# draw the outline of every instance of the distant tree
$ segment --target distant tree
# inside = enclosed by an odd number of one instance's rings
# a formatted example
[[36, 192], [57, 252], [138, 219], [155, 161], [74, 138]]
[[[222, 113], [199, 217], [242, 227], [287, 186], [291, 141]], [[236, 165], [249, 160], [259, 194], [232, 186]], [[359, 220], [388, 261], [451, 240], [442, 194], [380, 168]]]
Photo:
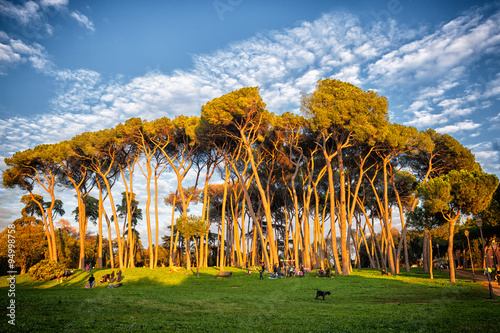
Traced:
[[490, 204], [493, 194], [498, 186], [498, 179], [495, 175], [487, 174], [481, 171], [474, 171], [470, 172], [466, 170], [457, 171], [453, 170], [446, 175], [429, 180], [418, 188], [419, 194], [424, 201], [423, 208], [431, 214], [441, 213], [443, 217], [449, 224], [448, 249], [448, 255], [450, 267], [450, 282], [455, 282], [455, 269], [453, 261], [453, 241], [456, 224], [462, 214], [478, 214], [485, 210]]
[[[21, 266], [21, 274], [26, 273], [31, 266], [43, 259], [47, 248], [47, 240], [42, 225], [34, 225], [29, 223], [22, 225], [16, 225], [15, 230], [15, 243], [14, 260], [17, 266]], [[7, 228], [0, 233], [0, 257], [8, 257], [9, 251], [8, 245], [9, 243], [9, 228]]]
[[[122, 199], [121, 204], [117, 205], [116, 210], [118, 213], [118, 217], [122, 218], [124, 219], [123, 230], [123, 239], [127, 239], [128, 246], [127, 251], [124, 257], [132, 258], [129, 262], [130, 267], [134, 267], [135, 263], [135, 257], [133, 256], [136, 252], [135, 253], [134, 247], [136, 243], [133, 239], [137, 239], [134, 234], [137, 225], [140, 219], [142, 221], [142, 210], [139, 206], [139, 202], [134, 198], [136, 197], [135, 193], [131, 193], [127, 194], [125, 190], [122, 194]], [[124, 235], [127, 234], [127, 237]]]
[[[207, 232], [208, 227], [205, 222], [202, 218], [191, 215], [189, 216], [183, 215], [177, 219], [175, 224], [175, 228], [180, 231], [183, 235], [185, 239], [194, 238], [195, 244], [197, 263], [197, 276], [199, 277], [198, 267], [199, 267], [198, 245], [196, 241], [196, 237], [200, 238], [199, 237]], [[189, 260], [186, 264], [186, 269], [189, 270], [191, 269]], [[190, 252], [190, 248], [186, 247], [186, 252]]]
[[69, 268], [75, 268], [79, 267], [80, 260], [79, 259], [79, 247], [77, 238], [79, 233], [71, 225], [67, 220], [62, 219], [55, 223], [60, 227], [56, 231], [56, 238], [58, 254], [58, 257], [65, 266]]

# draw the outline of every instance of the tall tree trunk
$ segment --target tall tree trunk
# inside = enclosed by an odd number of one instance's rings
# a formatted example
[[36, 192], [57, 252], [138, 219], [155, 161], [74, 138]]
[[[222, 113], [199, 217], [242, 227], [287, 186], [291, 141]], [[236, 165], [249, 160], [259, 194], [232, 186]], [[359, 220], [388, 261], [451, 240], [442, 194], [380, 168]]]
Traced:
[[157, 266], [158, 260], [159, 240], [159, 221], [158, 200], [158, 177], [156, 177], [156, 170], [155, 172], [155, 183], [154, 181], [155, 189], [155, 245], [154, 264], [154, 268], [158, 267]]
[[[57, 262], [58, 260], [57, 248], [55, 234], [55, 230], [54, 226], [53, 221], [52, 211], [55, 204], [55, 196], [53, 190], [50, 193], [51, 197], [51, 203], [49, 207], [47, 209], [47, 215], [50, 229], [50, 233], [53, 251], [53, 258], [50, 258], [53, 260]], [[53, 189], [53, 185], [51, 185], [52, 189]]]
[[335, 193], [335, 187], [333, 175], [332, 159], [337, 154], [337, 150], [332, 154], [328, 154], [326, 146], [327, 142], [329, 138], [322, 136], [322, 151], [326, 162], [328, 177], [328, 184], [330, 200], [330, 210], [331, 232], [331, 243], [336, 274], [342, 274], [342, 270], [340, 262], [338, 255], [337, 244], [336, 227], [335, 218], [336, 214]]
[[245, 201], [246, 200], [242, 199], [241, 219], [241, 228], [242, 248], [242, 261], [243, 259], [242, 265], [246, 266], [247, 262], [248, 262], [246, 251], [247, 253], [246, 241], [245, 243], [246, 238], [245, 225]]
[[172, 268], [174, 265], [174, 219], [175, 215], [176, 201], [177, 195], [175, 195], [173, 199], [172, 209], [171, 222], [171, 228], [170, 247], [170, 259], [169, 266]]
[[387, 235], [388, 257], [389, 264], [392, 275], [396, 273], [395, 268], [395, 259], [393, 254], [394, 246], [391, 232], [390, 228], [389, 209], [388, 190], [387, 167], [387, 163], [385, 159], [383, 165], [384, 189], [384, 204], [383, 217]]
[[225, 214], [226, 207], [227, 191], [229, 176], [230, 175], [228, 166], [226, 164], [225, 168], [224, 187], [224, 189], [222, 207], [221, 227], [222, 227], [221, 231], [220, 254], [220, 258], [219, 267], [220, 271], [224, 271], [224, 267], [225, 261], [224, 263], [225, 255], [224, 257], [225, 247], [225, 231], [226, 227]]
[[236, 266], [244, 267], [243, 266], [243, 261], [241, 251], [241, 243], [239, 231], [238, 218], [239, 213], [238, 209], [234, 210], [232, 195], [231, 197], [231, 209], [233, 217], [233, 229], [234, 247], [235, 247], [234, 251], [236, 254]]
[[349, 275], [350, 267], [350, 255], [349, 250], [347, 246], [347, 238], [348, 234], [346, 217], [347, 218], [346, 200], [345, 179], [345, 172], [343, 163], [342, 150], [341, 144], [337, 142], [337, 155], [338, 167], [340, 178], [340, 187], [339, 210], [339, 222], [341, 237], [342, 268], [342, 275]]
[[108, 216], [103, 206], [103, 212], [105, 217], [106, 223], [107, 221], [108, 233], [109, 250], [110, 262], [111, 268], [114, 269], [114, 257], [112, 241], [111, 224]]
[[102, 192], [102, 191], [99, 185], [99, 187], [99, 191], [98, 212], [98, 231], [99, 235], [98, 246], [98, 255], [97, 268], [103, 268], [103, 262], [102, 258], [103, 254], [102, 253], [103, 247], [102, 226], [103, 208], [102, 201], [103, 203]]
[[455, 277], [455, 267], [453, 257], [453, 250], [454, 236], [455, 224], [458, 220], [460, 217], [460, 209], [458, 213], [454, 218], [448, 218], [449, 224], [448, 251], [449, 265], [450, 283], [455, 283], [456, 282]]
[[429, 235], [429, 266], [430, 278], [432, 281], [433, 277], [433, 259], [432, 242], [432, 238], [430, 234]]
[[423, 256], [423, 263], [422, 261], [424, 273], [429, 271], [429, 231], [427, 227], [426, 227], [424, 231], [423, 246], [423, 253], [422, 258]]

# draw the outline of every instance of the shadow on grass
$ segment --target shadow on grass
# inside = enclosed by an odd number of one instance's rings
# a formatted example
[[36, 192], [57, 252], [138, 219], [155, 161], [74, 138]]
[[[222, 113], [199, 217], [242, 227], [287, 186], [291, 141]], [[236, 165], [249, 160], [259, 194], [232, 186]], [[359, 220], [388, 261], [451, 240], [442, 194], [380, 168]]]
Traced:
[[[152, 270], [148, 268], [123, 268], [120, 282], [134, 286], [138, 285], [147, 285], [155, 283], [161, 286], [170, 285], [179, 285], [184, 281], [188, 279], [198, 279], [196, 275], [196, 268], [188, 271], [184, 268], [178, 268], [172, 269], [168, 267], [159, 267]], [[26, 274], [16, 276], [16, 286], [23, 288], [37, 288], [41, 289], [54, 288], [84, 288], [92, 273], [96, 282], [96, 288], [108, 287], [108, 282], [100, 283], [101, 278], [107, 274], [115, 273], [115, 279], [117, 269], [107, 269], [93, 269], [90, 273], [83, 270], [74, 270], [74, 274], [66, 278], [59, 280], [55, 279], [48, 281], [38, 281], [33, 279]], [[217, 275], [220, 269], [214, 267], [199, 269], [199, 279], [217, 279]], [[227, 280], [233, 277], [244, 275], [240, 268], [231, 268], [224, 270], [233, 272], [233, 276], [220, 278], [218, 279]], [[0, 283], [0, 287], [8, 287], [8, 282], [3, 281], [7, 279], [2, 278], [2, 282]], [[119, 283], [116, 280], [113, 284]]]

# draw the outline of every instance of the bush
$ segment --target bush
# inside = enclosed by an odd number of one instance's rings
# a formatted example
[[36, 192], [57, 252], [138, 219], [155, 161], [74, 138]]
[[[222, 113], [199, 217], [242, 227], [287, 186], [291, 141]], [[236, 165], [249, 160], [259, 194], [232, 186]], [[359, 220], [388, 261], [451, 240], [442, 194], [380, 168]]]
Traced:
[[65, 271], [65, 265], [61, 263], [58, 263], [50, 259], [46, 259], [41, 261], [37, 264], [31, 267], [28, 272], [28, 275], [35, 279], [39, 280], [48, 281], [63, 275]]

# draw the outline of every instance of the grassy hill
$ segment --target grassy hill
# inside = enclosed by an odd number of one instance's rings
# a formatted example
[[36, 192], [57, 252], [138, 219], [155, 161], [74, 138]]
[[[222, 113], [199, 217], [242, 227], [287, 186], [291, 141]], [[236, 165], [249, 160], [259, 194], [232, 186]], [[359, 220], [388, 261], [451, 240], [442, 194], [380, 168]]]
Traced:
[[[3, 309], [0, 332], [140, 332], [147, 331], [170, 332], [386, 332], [462, 332], [466, 331], [497, 332], [499, 326], [500, 300], [488, 300], [489, 293], [479, 285], [466, 280], [460, 280], [454, 284], [448, 283], [446, 275], [436, 273], [433, 281], [426, 274], [410, 273], [397, 276], [381, 276], [380, 272], [368, 269], [356, 270], [349, 276], [335, 276], [331, 278], [317, 278], [313, 272], [302, 278], [270, 279], [259, 280], [258, 271], [246, 275], [244, 270], [227, 268], [234, 273], [232, 278], [216, 278], [217, 268], [200, 269], [200, 277], [181, 268], [179, 272], [171, 272], [169, 268], [150, 270], [146, 268], [123, 269], [123, 288], [107, 288], [107, 283], [92, 289], [83, 288], [90, 274], [79, 270], [69, 279], [62, 281], [36, 282], [25, 275], [17, 277], [15, 297], [7, 297], [9, 288], [6, 276], [0, 279], [0, 289]], [[7, 316], [9, 299], [15, 299], [15, 326], [9, 325]], [[331, 291], [324, 301], [315, 299], [317, 289]], [[112, 269], [94, 270], [93, 273], [97, 280]]]

